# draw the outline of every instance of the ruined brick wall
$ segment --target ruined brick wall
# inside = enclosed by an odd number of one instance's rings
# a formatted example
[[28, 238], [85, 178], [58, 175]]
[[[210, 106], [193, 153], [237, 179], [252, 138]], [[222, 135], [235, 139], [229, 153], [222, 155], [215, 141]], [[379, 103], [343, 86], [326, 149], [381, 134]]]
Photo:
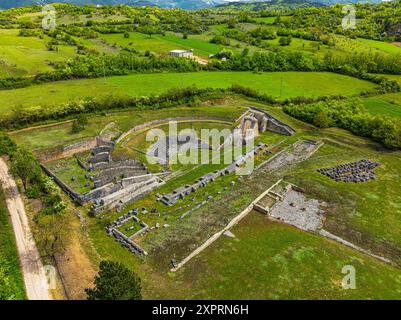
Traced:
[[257, 113], [261, 113], [265, 115], [267, 117], [267, 121], [266, 130], [267, 130], [281, 134], [286, 135], [292, 135], [295, 133], [295, 129], [294, 129], [288, 125], [276, 118], [271, 115], [265, 111], [261, 109], [253, 107], [250, 107], [251, 112], [253, 110], [257, 112]]

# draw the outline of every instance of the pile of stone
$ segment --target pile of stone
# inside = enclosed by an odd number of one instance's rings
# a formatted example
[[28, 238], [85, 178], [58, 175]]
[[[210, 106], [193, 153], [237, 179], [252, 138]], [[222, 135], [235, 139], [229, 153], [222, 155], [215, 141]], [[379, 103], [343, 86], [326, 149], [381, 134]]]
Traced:
[[376, 179], [376, 175], [373, 169], [379, 166], [381, 164], [365, 159], [359, 161], [340, 165], [321, 169], [316, 170], [320, 173], [338, 182], [355, 182], [353, 183], [365, 182]]

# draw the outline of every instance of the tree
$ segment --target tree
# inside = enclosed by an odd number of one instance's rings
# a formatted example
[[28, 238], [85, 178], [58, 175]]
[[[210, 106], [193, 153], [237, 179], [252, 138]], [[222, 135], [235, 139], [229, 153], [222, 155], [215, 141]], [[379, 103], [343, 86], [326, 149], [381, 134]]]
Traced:
[[35, 239], [42, 252], [43, 252], [49, 257], [55, 259], [55, 256], [64, 252], [67, 246], [69, 239], [70, 232], [69, 228], [69, 224], [67, 220], [67, 216], [61, 213], [60, 214], [48, 215], [42, 214], [37, 216], [34, 220], [36, 223], [34, 231], [35, 233]]
[[9, 136], [4, 133], [0, 132], [0, 155], [11, 155], [15, 152], [17, 147], [15, 143], [13, 142]]
[[146, 26], [142, 28], [142, 32], [145, 34], [146, 34], [151, 38], [154, 33], [155, 35], [157, 31], [155, 27], [151, 26]]
[[27, 148], [23, 147], [19, 147], [17, 151], [13, 153], [12, 157], [11, 166], [11, 173], [20, 177], [25, 190], [29, 181], [36, 181], [40, 176], [40, 167], [38, 162], [34, 156]]
[[87, 126], [88, 121], [86, 116], [80, 113], [74, 121], [71, 129], [72, 133], [77, 133], [85, 129], [86, 124]]
[[287, 36], [285, 37], [281, 37], [279, 40], [279, 42], [280, 46], [288, 46], [290, 45], [292, 40], [291, 36]]
[[278, 15], [275, 19], [273, 23], [275, 25], [277, 25], [281, 23], [281, 16]]
[[326, 128], [330, 127], [330, 119], [326, 113], [327, 112], [321, 111], [314, 116], [313, 123], [316, 126], [320, 128]]
[[99, 267], [99, 271], [94, 281], [94, 288], [86, 289], [87, 297], [88, 300], [142, 300], [141, 291], [141, 280], [134, 272], [126, 268], [125, 266], [118, 262], [108, 261], [102, 261]]
[[236, 19], [232, 18], [230, 18], [227, 23], [229, 29], [234, 29], [236, 26], [238, 22]]

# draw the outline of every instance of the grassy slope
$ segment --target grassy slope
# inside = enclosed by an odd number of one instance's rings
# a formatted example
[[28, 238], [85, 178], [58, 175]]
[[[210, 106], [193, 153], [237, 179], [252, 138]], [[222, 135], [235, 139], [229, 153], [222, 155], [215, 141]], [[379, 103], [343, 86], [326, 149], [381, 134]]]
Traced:
[[[399, 270], [385, 265], [371, 258], [362, 255], [347, 248], [326, 240], [322, 240], [319, 236], [308, 234], [291, 227], [271, 222], [265, 216], [253, 211], [249, 216], [231, 231], [238, 237], [234, 239], [223, 237], [193, 260], [179, 272], [173, 282], [179, 283], [183, 282], [182, 287], [192, 287], [190, 298], [211, 299], [223, 299], [229, 297], [233, 299], [385, 299], [397, 299], [401, 292], [401, 275]], [[340, 271], [344, 265], [353, 265], [356, 270], [356, 290], [344, 290], [341, 286], [341, 281], [344, 276]]]
[[20, 267], [16, 245], [8, 212], [5, 201], [3, 190], [0, 187], [0, 300], [9, 299], [15, 300], [25, 299], [25, 292], [23, 280]]
[[373, 114], [393, 116], [397, 117], [401, 117], [401, 94], [397, 93], [398, 94], [389, 94], [378, 96], [371, 97], [363, 99], [364, 106], [368, 109], [369, 112]]
[[[401, 93], [392, 93], [388, 94], [381, 95], [365, 98], [363, 100], [365, 107], [373, 114], [383, 114], [391, 116], [397, 116], [397, 117], [401, 116]], [[390, 79], [397, 81], [401, 84], [401, 75], [392, 75], [386, 74], [382, 76], [384, 76]]]
[[298, 96], [315, 96], [340, 94], [349, 95], [373, 88], [375, 86], [368, 82], [346, 76], [330, 73], [279, 72], [258, 74], [250, 72], [200, 72], [194, 73], [135, 74], [127, 76], [110, 77], [105, 79], [91, 79], [67, 81], [46, 84], [12, 90], [0, 91], [0, 115], [11, 112], [14, 106], [31, 107], [41, 105], [55, 106], [66, 101], [102, 94], [127, 94], [135, 96], [141, 96], [161, 93], [172, 87], [183, 87], [195, 84], [200, 87], [228, 87], [234, 84], [240, 84], [260, 91], [276, 97], [286, 98]]
[[18, 144], [23, 144], [35, 150], [51, 149], [58, 146], [65, 146], [73, 143], [77, 141], [96, 136], [109, 122], [114, 122], [122, 132], [127, 131], [133, 127], [142, 123], [158, 119], [165, 119], [174, 115], [182, 117], [197, 116], [215, 116], [224, 118], [235, 119], [240, 116], [243, 111], [244, 101], [240, 100], [238, 101], [229, 101], [229, 105], [224, 107], [219, 106], [195, 107], [180, 107], [158, 110], [134, 111], [129, 111], [110, 113], [106, 117], [102, 116], [98, 116], [92, 117], [88, 120], [88, 124], [84, 130], [78, 133], [71, 134], [71, 123], [64, 124], [12, 133], [11, 136], [15, 139]]
[[27, 75], [33, 75], [39, 72], [48, 71], [52, 69], [47, 63], [47, 61], [59, 61], [67, 59], [71, 57], [75, 54], [75, 47], [59, 45], [59, 52], [49, 51], [45, 48], [45, 43], [49, 38], [41, 39], [34, 37], [18, 37], [19, 30], [15, 29], [9, 30], [2, 29], [4, 30], [0, 30], [0, 76]]

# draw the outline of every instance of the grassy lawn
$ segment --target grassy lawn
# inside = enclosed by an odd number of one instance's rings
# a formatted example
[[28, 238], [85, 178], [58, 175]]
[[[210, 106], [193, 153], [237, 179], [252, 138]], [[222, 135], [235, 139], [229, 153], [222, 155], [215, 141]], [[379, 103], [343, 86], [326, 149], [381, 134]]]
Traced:
[[0, 76], [3, 77], [10, 76], [33, 75], [40, 72], [53, 70], [48, 64], [49, 61], [60, 61], [68, 59], [75, 55], [75, 47], [62, 45], [58, 46], [58, 52], [52, 51], [48, 51], [45, 46], [45, 42], [49, 40], [48, 38], [42, 39], [35, 37], [18, 37], [19, 30], [15, 29], [5, 30], [7, 29], [0, 29]]
[[[395, 260], [399, 262], [399, 253], [401, 249], [401, 226], [400, 222], [401, 212], [401, 197], [397, 190], [400, 180], [401, 167], [399, 162], [400, 152], [390, 152], [368, 140], [356, 137], [344, 131], [337, 129], [328, 129], [322, 132], [326, 143], [315, 155], [306, 162], [298, 165], [296, 169], [289, 169], [285, 174], [290, 177], [294, 183], [303, 187], [313, 196], [334, 205], [329, 211], [326, 222], [326, 227], [335, 233], [361, 245], [389, 255]], [[316, 170], [324, 167], [356, 161], [362, 159], [368, 159], [378, 162], [382, 165], [376, 169], [377, 179], [364, 183], [338, 183], [320, 174]]]
[[113, 94], [140, 96], [144, 96], [152, 94], [160, 94], [173, 87], [187, 87], [195, 84], [199, 87], [227, 88], [233, 84], [240, 84], [281, 99], [299, 96], [305, 96], [312, 97], [337, 94], [350, 95], [374, 88], [374, 84], [347, 76], [324, 72], [289, 72], [263, 73], [259, 74], [250, 72], [199, 72], [197, 73], [169, 73], [147, 74], [136, 74], [125, 76], [118, 76], [101, 79], [90, 79], [66, 81], [51, 83], [13, 90], [6, 90], [0, 91], [0, 115], [9, 113], [18, 106], [24, 108], [33, 108], [37, 106], [56, 106], [67, 101], [80, 99], [90, 96]]
[[25, 299], [25, 291], [22, 274], [20, 268], [19, 259], [11, 223], [9, 218], [9, 214], [7, 209], [3, 191], [0, 186], [0, 300], [18, 300]]
[[[67, 158], [50, 162], [46, 164], [48, 168], [54, 172], [61, 180], [73, 190], [80, 193], [80, 194], [84, 194], [89, 191], [92, 190], [93, 184], [91, 180], [86, 178], [85, 176], [88, 172], [78, 165], [77, 160], [74, 156], [70, 158]], [[90, 187], [85, 185], [90, 182]]]

